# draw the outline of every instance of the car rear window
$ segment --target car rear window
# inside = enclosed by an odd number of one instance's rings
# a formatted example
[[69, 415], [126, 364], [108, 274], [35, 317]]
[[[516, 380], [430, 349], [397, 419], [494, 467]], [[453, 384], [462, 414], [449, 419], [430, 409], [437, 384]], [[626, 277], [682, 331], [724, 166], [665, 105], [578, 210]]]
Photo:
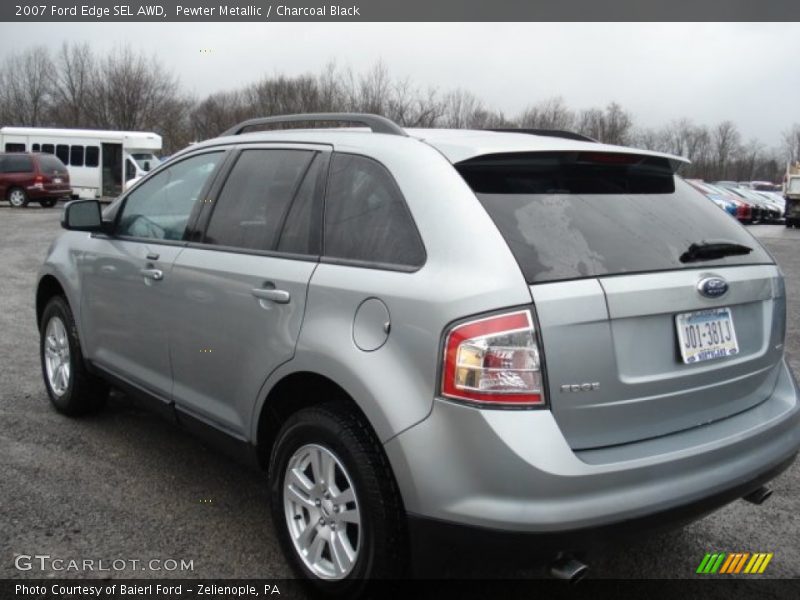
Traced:
[[45, 175], [53, 175], [59, 173], [66, 173], [67, 170], [64, 164], [57, 158], [51, 155], [40, 155], [38, 158], [40, 169]]
[[[668, 159], [643, 155], [585, 153], [519, 153], [482, 156], [457, 164], [456, 168], [470, 186], [501, 232], [518, 262], [527, 281], [533, 283], [628, 273], [743, 264], [773, 263], [771, 258], [737, 222], [675, 175]], [[697, 262], [682, 262], [680, 258], [690, 246], [704, 242], [723, 241], [754, 248], [749, 254]]]

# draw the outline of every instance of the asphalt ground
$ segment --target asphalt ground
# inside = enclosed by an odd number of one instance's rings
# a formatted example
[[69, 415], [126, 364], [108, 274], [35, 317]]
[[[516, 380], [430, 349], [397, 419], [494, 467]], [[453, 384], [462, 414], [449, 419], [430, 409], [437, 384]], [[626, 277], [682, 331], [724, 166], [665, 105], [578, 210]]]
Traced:
[[[41, 379], [34, 305], [35, 276], [50, 243], [59, 232], [60, 209], [11, 209], [4, 203], [0, 205], [0, 353], [4, 364], [0, 372], [0, 578], [57, 577], [103, 577], [282, 578], [292, 576], [276, 542], [267, 506], [267, 491], [263, 475], [230, 459], [170, 423], [146, 411], [121, 394], [115, 393], [105, 411], [81, 420], [62, 417], [50, 407]], [[800, 578], [800, 463], [772, 482], [774, 496], [761, 508], [739, 500], [684, 529], [656, 535], [643, 533], [638, 540], [591, 557], [592, 578], [696, 578], [695, 570], [706, 552], [774, 552], [774, 557], [762, 578]], [[775, 225], [749, 227], [774, 255], [785, 274], [789, 301], [787, 348], [793, 370], [800, 374], [800, 232]], [[40, 554], [62, 559], [125, 560], [127, 567], [104, 574], [51, 569], [20, 571], [14, 566], [16, 556]], [[484, 575], [504, 577], [537, 577], [545, 574], [541, 566], [510, 572], [488, 561]], [[192, 561], [192, 569], [168, 571], [168, 560]], [[142, 564], [153, 559], [161, 560], [161, 570], [142, 570]]]

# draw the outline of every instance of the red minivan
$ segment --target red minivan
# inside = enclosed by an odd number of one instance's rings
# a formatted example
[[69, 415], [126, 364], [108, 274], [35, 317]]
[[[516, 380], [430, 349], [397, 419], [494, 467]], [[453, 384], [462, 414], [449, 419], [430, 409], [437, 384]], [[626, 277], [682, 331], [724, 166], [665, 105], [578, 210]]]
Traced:
[[29, 201], [37, 201], [44, 207], [53, 207], [60, 198], [68, 199], [72, 195], [67, 167], [55, 155], [34, 153], [0, 153], [0, 198], [7, 199], [13, 208], [25, 207]]

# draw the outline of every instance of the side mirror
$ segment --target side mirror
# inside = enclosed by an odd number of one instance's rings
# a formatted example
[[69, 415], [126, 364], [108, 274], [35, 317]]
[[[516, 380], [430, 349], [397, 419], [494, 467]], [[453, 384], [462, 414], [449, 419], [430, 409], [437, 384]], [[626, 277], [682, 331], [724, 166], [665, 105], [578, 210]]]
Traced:
[[97, 200], [77, 200], [66, 203], [62, 216], [61, 224], [64, 229], [76, 231], [102, 232], [104, 229], [100, 204]]

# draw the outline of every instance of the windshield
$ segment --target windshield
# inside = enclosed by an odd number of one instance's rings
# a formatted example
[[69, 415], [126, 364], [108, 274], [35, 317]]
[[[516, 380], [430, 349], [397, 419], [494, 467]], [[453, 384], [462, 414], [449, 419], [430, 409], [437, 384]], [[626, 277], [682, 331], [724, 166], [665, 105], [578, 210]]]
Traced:
[[[158, 158], [154, 154], [150, 153], [131, 153], [131, 157], [135, 160], [139, 168], [144, 171], [154, 169], [160, 162]], [[147, 167], [146, 163], [149, 163], [149, 169]]]
[[[597, 155], [553, 153], [527, 153], [523, 154], [484, 156], [457, 164], [456, 168], [471, 187], [503, 235], [529, 283], [652, 271], [747, 264], [772, 264], [771, 258], [737, 222], [685, 182], [674, 176], [667, 159], [622, 154], [617, 162], [612, 155]], [[753, 252], [690, 263], [681, 260], [691, 245], [713, 240], [753, 247]]]

